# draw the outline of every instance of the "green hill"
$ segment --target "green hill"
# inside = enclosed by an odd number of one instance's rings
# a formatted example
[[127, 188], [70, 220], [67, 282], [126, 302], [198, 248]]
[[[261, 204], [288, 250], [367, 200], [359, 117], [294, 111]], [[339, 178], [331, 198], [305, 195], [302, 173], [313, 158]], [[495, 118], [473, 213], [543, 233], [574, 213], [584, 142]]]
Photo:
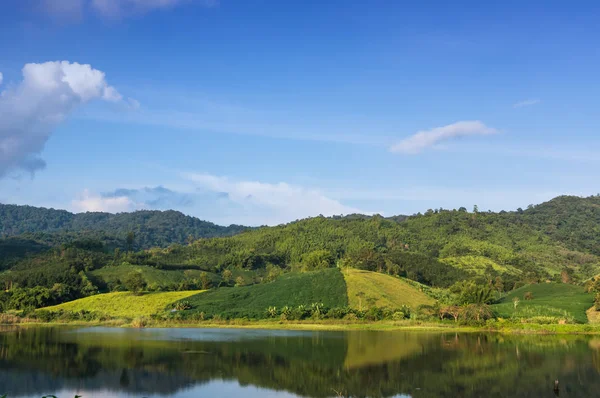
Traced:
[[113, 317], [134, 318], [142, 316], [148, 316], [159, 313], [165, 312], [167, 306], [185, 298], [199, 294], [201, 291], [182, 291], [176, 292], [147, 293], [139, 296], [134, 295], [129, 292], [119, 292], [96, 295], [53, 306], [40, 309], [51, 312], [62, 311], [71, 311], [75, 312], [84, 310], [86, 311], [99, 313]]
[[[567, 281], [577, 285], [600, 272], [600, 258], [597, 253], [600, 242], [599, 196], [587, 198], [560, 197], [546, 203], [513, 212], [490, 212], [436, 209], [408, 217], [388, 218], [377, 216], [316, 217], [278, 226], [253, 229], [231, 236], [186, 240], [191, 230], [200, 231], [207, 224], [177, 212], [142, 212], [117, 214], [93, 213], [74, 215], [66, 212], [18, 206], [0, 206], [0, 226], [6, 235], [25, 230], [72, 231], [54, 233], [49, 236], [40, 233], [0, 239], [0, 283], [9, 291], [0, 296], [0, 306], [4, 309], [22, 309], [55, 304], [101, 292], [123, 289], [122, 282], [130, 272], [141, 271], [146, 281], [160, 289], [190, 289], [189, 281], [197, 279], [206, 271], [215, 285], [233, 286], [240, 275], [246, 284], [260, 283], [271, 274], [285, 273], [284, 280], [303, 272], [329, 268], [350, 268], [409, 279], [435, 288], [447, 288], [459, 281], [470, 280], [481, 285], [493, 281], [494, 288], [506, 293], [523, 284]], [[150, 244], [165, 246], [135, 251], [111, 241], [105, 233], [127, 235], [127, 231], [135, 231], [134, 246], [144, 247]], [[234, 232], [213, 225], [216, 229], [203, 230], [207, 235]], [[96, 234], [88, 235], [88, 227]]]
[[344, 279], [339, 269], [328, 269], [326, 270], [302, 273], [290, 273], [282, 276], [273, 282], [269, 283], [229, 288], [221, 288], [213, 290], [187, 298], [192, 305], [192, 310], [186, 311], [188, 316], [195, 314], [203, 313], [207, 316], [219, 315], [224, 318], [264, 318], [269, 307], [276, 307], [280, 309], [286, 306], [293, 308], [303, 305], [308, 308], [315, 303], [321, 303], [328, 308], [348, 306], [348, 301]]
[[157, 246], [164, 247], [175, 243], [184, 244], [190, 236], [195, 239], [234, 235], [249, 228], [237, 225], [225, 227], [185, 215], [177, 211], [140, 211], [114, 214], [99, 212], [91, 212], [74, 214], [64, 210], [60, 210], [23, 206], [0, 204], [0, 236], [13, 236], [28, 233], [67, 233], [86, 234], [97, 237], [99, 233], [119, 238], [125, 240], [129, 232], [134, 232], [135, 236], [133, 244], [136, 249], [143, 249]]
[[[573, 318], [576, 322], [583, 323], [588, 323], [586, 312], [593, 304], [593, 296], [585, 292], [584, 287], [567, 284], [551, 283], [542, 283], [524, 286], [511, 292], [497, 304], [493, 305], [493, 307], [499, 317], [508, 318], [512, 317], [521, 318], [544, 317], [567, 318]], [[516, 297], [519, 301], [515, 310], [514, 301]], [[531, 293], [531, 299], [527, 299], [528, 293]]]
[[349, 304], [352, 308], [362, 310], [373, 306], [378, 307], [385, 307], [393, 309], [401, 308], [404, 304], [414, 309], [421, 305], [432, 305], [436, 301], [416, 288], [398, 278], [383, 274], [361, 270], [349, 269], [343, 271], [344, 277], [347, 287], [347, 293]]

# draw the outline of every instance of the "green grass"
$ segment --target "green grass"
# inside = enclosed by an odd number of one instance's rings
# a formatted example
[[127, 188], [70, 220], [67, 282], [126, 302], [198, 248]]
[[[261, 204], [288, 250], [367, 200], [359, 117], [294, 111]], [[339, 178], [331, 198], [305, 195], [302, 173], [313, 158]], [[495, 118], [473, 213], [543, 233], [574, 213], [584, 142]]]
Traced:
[[[593, 296], [585, 292], [583, 287], [567, 284], [545, 283], [524, 286], [511, 292], [497, 304], [492, 305], [499, 318], [508, 318], [512, 317], [523, 318], [542, 317], [571, 318], [579, 323], [587, 323], [586, 310], [590, 308], [593, 304]], [[525, 300], [524, 296], [528, 291], [533, 294], [533, 300]], [[516, 311], [513, 304], [513, 299], [516, 297], [520, 299]]]
[[346, 284], [342, 275], [338, 269], [328, 269], [321, 271], [302, 273], [289, 273], [283, 275], [273, 282], [249, 286], [240, 287], [218, 288], [186, 299], [192, 303], [193, 308], [189, 313], [197, 313], [204, 312], [207, 316], [219, 315], [226, 318], [239, 318], [246, 317], [254, 319], [264, 317], [267, 309], [272, 306], [279, 308], [286, 306], [295, 307], [302, 305], [309, 306], [314, 303], [321, 303], [330, 308], [347, 306]]
[[[407, 283], [400, 279], [385, 274], [355, 269], [348, 269], [343, 271], [344, 277], [347, 287], [347, 293], [350, 307], [358, 309], [364, 309], [374, 306], [378, 307], [399, 308], [404, 304], [414, 309], [421, 305], [432, 305], [435, 301], [417, 288]], [[362, 291], [363, 295], [359, 296]]]
[[[163, 270], [148, 266], [123, 264], [125, 265], [111, 266], [92, 271], [92, 275], [101, 279], [107, 282], [114, 282], [118, 280], [122, 282], [133, 272], [140, 272], [148, 286], [165, 286], [174, 284], [178, 284], [187, 279], [200, 279], [200, 276], [203, 271], [199, 270]], [[219, 278], [216, 274], [207, 273], [216, 284]]]
[[163, 312], [168, 305], [198, 294], [201, 291], [183, 291], [177, 292], [146, 293], [140, 296], [136, 296], [129, 292], [119, 292], [96, 295], [50, 307], [43, 308], [40, 310], [53, 311], [59, 311], [59, 310], [76, 312], [82, 310], [101, 313], [113, 317], [135, 318], [142, 316], [147, 316]]

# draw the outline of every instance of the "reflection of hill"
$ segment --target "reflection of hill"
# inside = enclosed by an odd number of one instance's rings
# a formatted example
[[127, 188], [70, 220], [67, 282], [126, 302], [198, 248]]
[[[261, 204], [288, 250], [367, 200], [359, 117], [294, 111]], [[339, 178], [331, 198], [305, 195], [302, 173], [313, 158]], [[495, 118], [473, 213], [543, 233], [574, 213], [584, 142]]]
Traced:
[[2, 386], [2, 393], [8, 393], [9, 397], [30, 396], [42, 396], [46, 394], [66, 389], [78, 390], [83, 385], [86, 390], [93, 391], [107, 390], [115, 392], [173, 394], [183, 388], [199, 384], [199, 382], [179, 373], [169, 373], [149, 372], [145, 370], [120, 370], [115, 369], [108, 371], [100, 371], [90, 377], [86, 377], [84, 382], [77, 378], [65, 378], [41, 371], [15, 370], [0, 370], [0, 386]]
[[[80, 389], [88, 391], [112, 390], [116, 394], [174, 394], [182, 389], [199, 385], [215, 379], [236, 381], [241, 384], [286, 391], [309, 397], [329, 397], [334, 389], [358, 397], [389, 397], [404, 393], [416, 397], [535, 397], [544, 395], [555, 378], [559, 378], [565, 388], [560, 397], [577, 397], [594, 396], [600, 385], [594, 365], [598, 363], [597, 355], [592, 354], [589, 339], [542, 336], [510, 336], [475, 334], [438, 334], [383, 332], [316, 333], [238, 331], [121, 331], [117, 333], [60, 333], [55, 329], [36, 328], [17, 332], [0, 333], [0, 386], [12, 396], [37, 396], [66, 389]], [[213, 341], [205, 336], [220, 336], [221, 341]], [[183, 339], [187, 332], [194, 340]]]
[[347, 338], [347, 352], [344, 364], [344, 368], [348, 369], [380, 364], [401, 360], [417, 353], [422, 353], [424, 342], [436, 337], [434, 335], [411, 333], [369, 332], [349, 332]]

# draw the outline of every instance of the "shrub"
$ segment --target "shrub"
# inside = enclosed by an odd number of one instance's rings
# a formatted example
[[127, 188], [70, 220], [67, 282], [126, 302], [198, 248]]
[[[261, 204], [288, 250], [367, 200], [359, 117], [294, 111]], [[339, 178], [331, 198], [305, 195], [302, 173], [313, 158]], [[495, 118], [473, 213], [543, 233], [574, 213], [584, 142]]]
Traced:
[[345, 315], [343, 319], [347, 321], [357, 321], [359, 319], [357, 315], [354, 313], [347, 313], [349, 314]]
[[182, 300], [184, 301], [180, 301], [174, 304], [173, 309], [180, 311], [188, 310], [192, 308], [192, 304], [188, 301], [186, 300]]
[[144, 317], [137, 317], [139, 318], [135, 318], [131, 323], [131, 326], [135, 328], [142, 328], [146, 327], [147, 323], [147, 319]]
[[326, 314], [326, 318], [333, 319], [341, 319], [343, 318], [350, 313], [350, 311], [348, 307], [342, 308], [337, 307], [329, 310]]
[[392, 318], [394, 321], [398, 321], [406, 319], [406, 318], [405, 314], [401, 311], [397, 311], [393, 313]]
[[527, 300], [533, 300], [534, 296], [533, 298], [533, 293], [529, 291], [524, 294], [524, 299]]

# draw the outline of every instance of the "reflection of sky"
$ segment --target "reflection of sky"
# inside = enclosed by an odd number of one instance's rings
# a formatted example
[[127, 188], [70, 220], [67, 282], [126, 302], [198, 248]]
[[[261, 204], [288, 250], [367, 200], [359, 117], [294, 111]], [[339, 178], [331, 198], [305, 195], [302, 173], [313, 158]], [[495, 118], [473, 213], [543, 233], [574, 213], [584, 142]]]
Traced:
[[98, 327], [92, 327], [73, 330], [65, 334], [89, 335], [98, 334], [104, 335], [109, 334], [122, 336], [128, 339], [144, 340], [195, 341], [210, 341], [214, 342], [223, 341], [237, 341], [257, 338], [274, 337], [296, 337], [326, 335], [330, 338], [337, 337], [344, 337], [341, 332], [313, 331], [273, 330], [252, 329], [202, 328], [179, 328], [181, 329], [167, 328], [137, 329]]
[[[218, 380], [187, 389], [183, 389], [172, 395], [157, 395], [127, 394], [119, 392], [107, 391], [66, 390], [62, 390], [55, 393], [58, 398], [72, 398], [76, 395], [80, 395], [83, 398], [185, 398], [211, 397], [236, 398], [242, 397], [249, 398], [290, 398], [299, 396], [290, 393], [259, 388], [251, 386], [241, 386], [238, 382], [222, 381]], [[38, 396], [33, 396], [30, 398], [41, 398]]]
[[[210, 382], [199, 386], [183, 390], [171, 395], [145, 395], [117, 393], [108, 391], [98, 391], [90, 392], [83, 390], [63, 390], [55, 394], [59, 398], [71, 398], [78, 394], [84, 398], [163, 398], [167, 397], [174, 398], [195, 398], [202, 397], [237, 398], [241, 397], [248, 398], [288, 398], [298, 397], [297, 395], [281, 391], [277, 391], [249, 386], [241, 386], [238, 382], [222, 381], [219, 380]], [[398, 395], [393, 398], [412, 398], [407, 395]], [[39, 396], [31, 397], [32, 398], [39, 398]]]

